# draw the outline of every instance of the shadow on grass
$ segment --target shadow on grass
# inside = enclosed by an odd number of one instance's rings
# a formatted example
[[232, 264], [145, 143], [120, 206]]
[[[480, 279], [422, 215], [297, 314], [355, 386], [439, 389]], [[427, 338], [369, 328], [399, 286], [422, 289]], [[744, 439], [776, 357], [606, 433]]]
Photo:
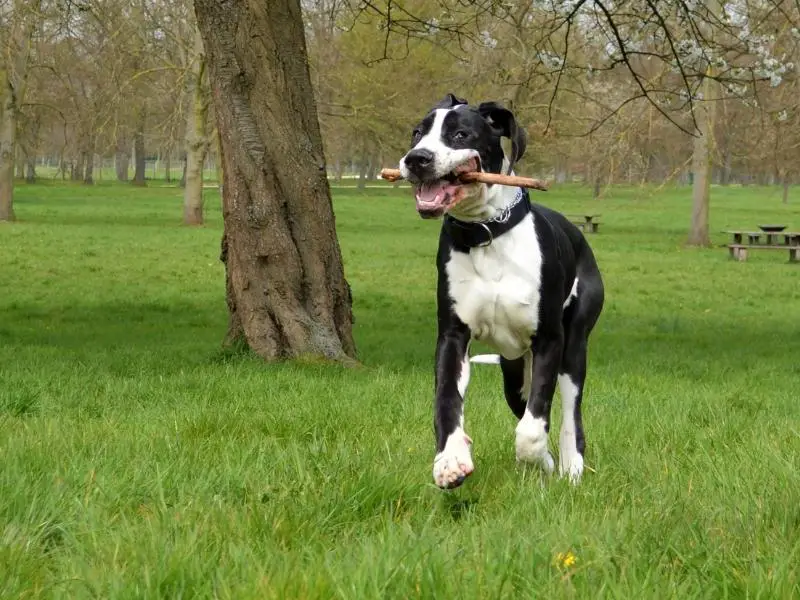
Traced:
[[184, 302], [176, 303], [138, 302], [128, 301], [116, 303], [89, 305], [68, 305], [43, 308], [12, 303], [5, 307], [0, 322], [0, 344], [16, 347], [51, 347], [56, 349], [71, 350], [90, 347], [101, 352], [121, 348], [146, 353], [162, 346], [172, 346], [185, 343], [195, 347], [200, 342], [217, 340], [217, 350], [227, 322], [223, 311], [210, 309], [206, 306]]
[[[123, 354], [130, 360], [149, 364], [151, 355], [174, 354], [178, 357], [194, 356], [194, 363], [225, 364], [258, 359], [244, 348], [222, 348], [228, 318], [222, 306], [211, 307], [187, 302], [168, 303], [127, 301], [93, 305], [70, 305], [42, 308], [12, 303], [4, 308], [0, 322], [0, 344], [11, 349], [46, 347], [76, 353], [103, 355]], [[592, 363], [628, 370], [674, 371], [678, 377], [701, 378], [709, 368], [744, 369], [767, 363], [776, 367], [789, 360], [787, 351], [795, 341], [789, 328], [778, 328], [775, 321], [751, 319], [738, 323], [685, 316], [664, 317], [658, 314], [634, 320], [612, 313], [602, 319], [592, 337]], [[437, 333], [435, 311], [429, 304], [373, 294], [357, 308], [355, 333], [359, 359], [366, 367], [385, 367], [395, 371], [432, 371]], [[487, 350], [476, 345], [472, 352]]]
[[463, 498], [450, 493], [444, 495], [442, 500], [446, 508], [448, 513], [454, 522], [458, 522], [473, 513], [474, 513], [480, 500], [477, 496], [468, 498]]

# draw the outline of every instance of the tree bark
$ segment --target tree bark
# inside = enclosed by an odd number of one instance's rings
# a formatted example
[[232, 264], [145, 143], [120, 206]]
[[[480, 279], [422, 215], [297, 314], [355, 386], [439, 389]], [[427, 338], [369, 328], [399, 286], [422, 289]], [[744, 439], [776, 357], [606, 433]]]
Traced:
[[366, 186], [366, 181], [369, 168], [368, 159], [363, 156], [359, 164], [359, 175], [357, 185], [357, 189], [364, 189]]
[[130, 158], [129, 143], [125, 137], [120, 136], [117, 140], [117, 144], [115, 158], [115, 167], [117, 180], [121, 182], [127, 182], [129, 177], [128, 171], [129, 171]]
[[139, 111], [137, 126], [134, 136], [134, 152], [135, 172], [132, 184], [138, 186], [146, 186], [146, 169], [144, 136], [144, 132], [146, 123], [146, 111], [143, 106]]
[[[215, 129], [212, 135], [216, 144], [217, 158], [214, 165], [219, 191], [222, 193], [224, 182], [224, 176], [222, 158], [223, 155], [221, 138], [218, 129]], [[205, 168], [205, 163], [202, 167]]]
[[[693, 203], [690, 230], [687, 242], [689, 246], [710, 246], [709, 221], [710, 181], [714, 143], [713, 137], [714, 119], [714, 100], [708, 101], [696, 101], [693, 106], [693, 112], [697, 125], [696, 135], [693, 141], [693, 171], [694, 175], [693, 190]], [[702, 86], [704, 99], [712, 98], [713, 86], [711, 76], [704, 77]]]
[[85, 154], [81, 151], [78, 155], [75, 161], [72, 166], [71, 174], [70, 179], [73, 181], [80, 181], [83, 179], [85, 166]]
[[165, 153], [164, 163], [165, 163], [164, 167], [165, 171], [165, 183], [172, 183], [171, 170], [171, 149]]
[[196, 14], [205, 47], [220, 136], [224, 176], [222, 258], [226, 267], [227, 302], [230, 316], [226, 343], [239, 347], [245, 345], [267, 360], [309, 357], [350, 362], [355, 355], [352, 331], [351, 293], [344, 276], [327, 178], [320, 131], [309, 71], [300, 0], [195, 0]]
[[15, 0], [11, 6], [4, 6], [3, 23], [4, 34], [3, 55], [0, 59], [0, 221], [14, 221], [15, 217], [13, 205], [14, 183], [14, 171], [16, 154], [18, 110], [24, 100], [31, 46], [29, 42], [34, 32], [39, 0], [25, 2], [21, 0]]
[[730, 142], [729, 140], [725, 147], [721, 177], [721, 185], [726, 186], [730, 185], [732, 180], [732, 152], [730, 146]]
[[85, 159], [83, 160], [85, 167], [83, 178], [83, 183], [89, 185], [93, 185], [94, 181], [93, 177], [94, 159], [94, 147], [93, 143], [90, 143], [90, 147], [84, 152]]
[[36, 157], [28, 154], [26, 164], [26, 169], [25, 180], [27, 184], [32, 184], [36, 182]]
[[17, 115], [16, 94], [13, 86], [8, 77], [7, 71], [4, 71], [3, 80], [3, 95], [2, 108], [0, 108], [0, 221], [12, 221], [16, 219], [13, 207], [14, 177], [15, 148], [16, 142]]
[[179, 187], [185, 188], [186, 184], [187, 166], [187, 158], [185, 153], [184, 153], [181, 160], [182, 164], [182, 174], [181, 178], [179, 182]]
[[21, 180], [24, 178], [24, 174], [26, 159], [27, 158], [20, 142], [16, 142], [16, 147], [15, 174], [15, 178]]
[[184, 193], [184, 225], [200, 225], [204, 223], [203, 212], [203, 168], [209, 145], [207, 129], [208, 97], [204, 82], [206, 63], [206, 59], [199, 30], [195, 36], [195, 48], [191, 66], [190, 87], [191, 109], [188, 116], [186, 131], [186, 169]]

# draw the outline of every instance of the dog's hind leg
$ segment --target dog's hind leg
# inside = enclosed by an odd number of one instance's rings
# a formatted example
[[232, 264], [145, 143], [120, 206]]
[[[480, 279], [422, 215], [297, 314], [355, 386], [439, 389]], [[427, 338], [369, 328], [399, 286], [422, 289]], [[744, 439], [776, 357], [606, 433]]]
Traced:
[[572, 328], [566, 333], [567, 341], [565, 347], [564, 358], [558, 378], [559, 389], [562, 400], [563, 413], [559, 441], [559, 471], [562, 476], [568, 476], [574, 484], [580, 480], [584, 466], [583, 458], [585, 447], [585, 440], [582, 422], [581, 407], [586, 371], [586, 335], [577, 328]]
[[515, 446], [517, 460], [538, 465], [545, 473], [550, 474], [554, 469], [554, 462], [548, 448], [548, 439], [551, 404], [556, 385], [558, 370], [563, 350], [563, 331], [559, 323], [542, 329], [535, 335], [532, 350], [532, 360], [525, 365], [525, 370], [531, 373], [531, 383], [525, 411], [515, 430], [516, 435]]
[[531, 353], [529, 349], [523, 356], [516, 359], [507, 359], [500, 356], [500, 363], [504, 384], [504, 392], [507, 403], [513, 414], [520, 420], [524, 415], [527, 402], [530, 393], [531, 378], [532, 372]]

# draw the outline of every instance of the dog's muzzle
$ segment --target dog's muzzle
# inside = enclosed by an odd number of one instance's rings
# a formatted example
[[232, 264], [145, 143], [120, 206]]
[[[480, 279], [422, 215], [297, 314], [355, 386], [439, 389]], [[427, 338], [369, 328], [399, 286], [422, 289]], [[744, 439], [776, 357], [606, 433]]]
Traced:
[[403, 160], [405, 166], [409, 173], [413, 178], [420, 182], [430, 178], [434, 175], [435, 156], [434, 153], [426, 149], [413, 149], [407, 153]]

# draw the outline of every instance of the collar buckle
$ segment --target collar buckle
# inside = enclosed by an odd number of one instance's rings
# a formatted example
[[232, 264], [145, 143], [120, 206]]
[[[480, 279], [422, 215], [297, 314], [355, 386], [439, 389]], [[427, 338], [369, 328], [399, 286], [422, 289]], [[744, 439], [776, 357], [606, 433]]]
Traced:
[[488, 236], [488, 240], [484, 242], [479, 243], [476, 247], [487, 247], [493, 243], [494, 237], [491, 230], [488, 225], [484, 222], [476, 223], [484, 228]]

